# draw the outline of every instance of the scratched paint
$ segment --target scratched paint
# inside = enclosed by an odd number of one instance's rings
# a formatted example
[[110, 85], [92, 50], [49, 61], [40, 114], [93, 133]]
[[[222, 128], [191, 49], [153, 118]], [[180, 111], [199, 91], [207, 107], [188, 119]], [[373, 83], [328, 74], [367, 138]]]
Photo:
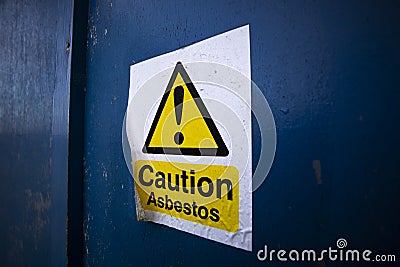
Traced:
[[[44, 244], [50, 240], [49, 201], [50, 183], [50, 144], [52, 113], [52, 95], [55, 84], [54, 74], [55, 64], [53, 57], [56, 53], [56, 47], [55, 34], [56, 30], [54, 10], [48, 7], [45, 1], [36, 3], [30, 2], [1, 1], [0, 8], [0, 23], [2, 31], [0, 55], [0, 90], [1, 94], [0, 103], [0, 146], [2, 151], [0, 155], [0, 173], [1, 181], [0, 190], [1, 214], [0, 229], [0, 236], [5, 237], [0, 244], [0, 255], [3, 265], [26, 264], [30, 261], [46, 266], [50, 264], [50, 259], [43, 248]], [[46, 28], [39, 27], [48, 24]]]
[[34, 242], [35, 250], [38, 250], [40, 237], [46, 226], [47, 228], [50, 220], [49, 210], [51, 203], [50, 194], [51, 193], [47, 192], [45, 197], [42, 192], [33, 192], [29, 189], [25, 191], [27, 199], [26, 214], [33, 214], [34, 220], [28, 221], [25, 225], [25, 229], [33, 233]]
[[322, 184], [322, 173], [321, 164], [320, 160], [313, 160], [312, 164], [312, 168], [313, 167], [316, 180], [317, 184]]

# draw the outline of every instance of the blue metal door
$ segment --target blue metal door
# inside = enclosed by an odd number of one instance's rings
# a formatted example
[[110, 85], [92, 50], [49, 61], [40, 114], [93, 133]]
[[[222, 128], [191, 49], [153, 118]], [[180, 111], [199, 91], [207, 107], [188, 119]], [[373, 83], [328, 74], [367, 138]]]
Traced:
[[[281, 262], [275, 257], [272, 263], [262, 262], [257, 258], [257, 252], [265, 247], [276, 250], [338, 248], [337, 239], [346, 239], [348, 248], [372, 250], [373, 254], [393, 254], [400, 258], [398, 237], [400, 222], [398, 198], [400, 187], [398, 172], [399, 135], [400, 77], [400, 31], [399, 25], [400, 10], [397, 2], [358, 1], [326, 2], [300, 1], [100, 1], [93, 0], [90, 4], [88, 34], [86, 107], [85, 114], [84, 199], [84, 263], [90, 266], [247, 266], [259, 264], [290, 266], [308, 265], [327, 266], [344, 264], [327, 258], [320, 262]], [[133, 180], [125, 164], [121, 142], [122, 125], [128, 98], [130, 65], [174, 50], [245, 24], [250, 24], [252, 78], [267, 99], [274, 115], [277, 129], [277, 151], [271, 171], [261, 187], [253, 193], [253, 252], [247, 252], [153, 223], [136, 221]], [[258, 164], [260, 133], [255, 122], [253, 128], [253, 163]]]

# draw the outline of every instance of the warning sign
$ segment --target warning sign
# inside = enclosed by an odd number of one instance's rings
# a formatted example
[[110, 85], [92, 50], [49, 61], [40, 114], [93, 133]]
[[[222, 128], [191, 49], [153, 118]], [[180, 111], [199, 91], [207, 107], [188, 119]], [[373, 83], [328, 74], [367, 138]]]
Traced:
[[208, 156], [227, 156], [228, 152], [227, 148], [194, 85], [191, 81], [181, 62], [178, 62], [175, 67], [158, 109], [154, 120], [143, 148], [144, 153]]
[[179, 50], [138, 63], [131, 66], [129, 100], [126, 115], [126, 133], [130, 151], [129, 158], [133, 176], [137, 217], [139, 221], [152, 221], [202, 237], [247, 250], [251, 250], [252, 240], [252, 186], [251, 96], [249, 28], [245, 26], [234, 30], [215, 36]]
[[238, 206], [239, 202], [238, 178], [238, 172], [235, 167], [214, 165], [187, 164], [183, 163], [173, 164], [161, 161], [136, 161], [134, 169], [134, 173], [141, 205], [147, 209], [159, 212], [212, 227], [214, 227], [231, 232], [236, 232], [239, 226]]

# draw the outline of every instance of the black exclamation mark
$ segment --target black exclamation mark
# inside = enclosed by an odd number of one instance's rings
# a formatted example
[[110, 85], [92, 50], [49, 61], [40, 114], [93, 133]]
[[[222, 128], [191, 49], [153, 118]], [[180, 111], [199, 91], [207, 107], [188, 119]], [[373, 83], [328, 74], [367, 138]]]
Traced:
[[[174, 90], [174, 96], [175, 116], [178, 127], [181, 123], [182, 117], [183, 104], [184, 90], [182, 86], [177, 86]], [[184, 138], [183, 134], [179, 131], [177, 132], [176, 132], [174, 136], [174, 140], [177, 145], [181, 145], [183, 142]]]

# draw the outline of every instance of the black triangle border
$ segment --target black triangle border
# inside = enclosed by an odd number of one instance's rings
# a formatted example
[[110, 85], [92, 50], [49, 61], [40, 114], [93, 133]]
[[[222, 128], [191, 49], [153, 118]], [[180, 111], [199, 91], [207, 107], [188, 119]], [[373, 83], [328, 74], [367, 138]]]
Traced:
[[[227, 156], [229, 152], [216, 126], [190, 78], [183, 66], [181, 62], [177, 62], [177, 63], [171, 77], [152, 123], [150, 130], [142, 150], [143, 153], [154, 154], [188, 155], [197, 156]], [[160, 147], [149, 147], [149, 145], [161, 115], [178, 73], [180, 74], [197, 106], [207, 125], [218, 147], [216, 148], [182, 148]]]

